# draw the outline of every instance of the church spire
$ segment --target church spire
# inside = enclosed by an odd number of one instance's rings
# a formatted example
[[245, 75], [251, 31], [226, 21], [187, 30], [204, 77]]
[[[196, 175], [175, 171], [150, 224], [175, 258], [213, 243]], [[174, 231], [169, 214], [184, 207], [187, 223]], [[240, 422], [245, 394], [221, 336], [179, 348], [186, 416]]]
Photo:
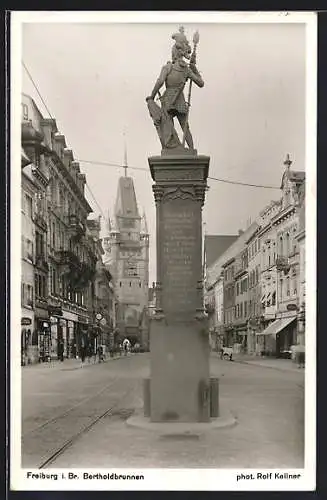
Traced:
[[109, 235], [111, 231], [111, 229], [110, 213], [109, 209], [108, 208], [107, 212], [106, 223], [106, 225], [108, 233]]
[[126, 135], [125, 130], [123, 134], [124, 140], [124, 162], [123, 167], [124, 165], [124, 172], [126, 178], [127, 176], [127, 170], [128, 166], [127, 155]]
[[287, 153], [286, 158], [284, 162], [284, 166], [285, 164], [288, 170], [289, 170], [292, 163], [292, 159], [291, 161], [289, 153]]

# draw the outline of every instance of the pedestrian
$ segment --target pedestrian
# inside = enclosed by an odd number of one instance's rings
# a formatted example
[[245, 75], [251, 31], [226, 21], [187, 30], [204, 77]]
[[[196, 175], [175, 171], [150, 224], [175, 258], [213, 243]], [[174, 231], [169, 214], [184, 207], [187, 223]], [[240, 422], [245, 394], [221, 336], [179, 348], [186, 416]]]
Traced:
[[92, 362], [91, 361], [92, 353], [92, 349], [91, 345], [88, 345], [88, 351], [87, 349], [88, 353], [87, 351], [88, 357], [88, 363]]
[[86, 345], [85, 340], [86, 339], [82, 338], [81, 343], [81, 347], [80, 351], [81, 357], [81, 367], [83, 367], [85, 361], [86, 353]]
[[296, 355], [298, 364], [298, 368], [304, 368], [305, 364], [305, 354], [303, 346], [299, 346], [301, 345], [297, 346]]
[[64, 343], [62, 339], [60, 339], [58, 345], [58, 358], [62, 363], [64, 360]]
[[102, 360], [103, 362], [103, 350], [102, 346], [99, 346], [97, 350], [98, 352], [98, 358], [99, 364]]

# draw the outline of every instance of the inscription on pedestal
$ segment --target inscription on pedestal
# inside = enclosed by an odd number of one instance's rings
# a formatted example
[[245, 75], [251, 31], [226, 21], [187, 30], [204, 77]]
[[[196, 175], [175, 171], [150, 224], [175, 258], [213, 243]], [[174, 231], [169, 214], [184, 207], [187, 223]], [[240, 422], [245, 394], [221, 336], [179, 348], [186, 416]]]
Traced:
[[164, 313], [171, 315], [185, 317], [185, 315], [194, 312], [196, 308], [197, 264], [197, 259], [201, 258], [197, 247], [199, 242], [197, 231], [197, 223], [198, 217], [197, 208], [193, 200], [171, 200], [163, 204], [163, 214], [162, 225], [160, 229], [162, 246], [163, 251], [162, 256], [162, 276], [163, 292], [162, 296]]

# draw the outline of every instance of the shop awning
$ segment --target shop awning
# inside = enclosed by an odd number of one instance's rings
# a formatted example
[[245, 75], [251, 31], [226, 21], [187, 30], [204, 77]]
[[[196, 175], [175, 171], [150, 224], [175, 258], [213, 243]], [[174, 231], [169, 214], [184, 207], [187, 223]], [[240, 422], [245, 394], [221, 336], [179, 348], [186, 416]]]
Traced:
[[261, 332], [256, 332], [256, 335], [276, 335], [281, 331], [293, 321], [296, 319], [296, 316], [291, 316], [293, 317], [290, 317], [278, 319], [272, 322], [266, 329]]

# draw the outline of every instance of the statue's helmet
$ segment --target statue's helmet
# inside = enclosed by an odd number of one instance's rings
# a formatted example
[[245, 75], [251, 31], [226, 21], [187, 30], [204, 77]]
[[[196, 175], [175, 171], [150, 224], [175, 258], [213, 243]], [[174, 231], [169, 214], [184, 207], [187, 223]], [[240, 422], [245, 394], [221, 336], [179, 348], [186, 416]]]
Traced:
[[190, 58], [191, 51], [191, 47], [187, 38], [185, 35], [183, 26], [179, 27], [179, 32], [173, 34], [171, 38], [175, 40], [175, 45], [173, 46], [172, 53], [172, 59], [174, 60], [179, 56], [177, 55], [181, 55], [188, 59]]

